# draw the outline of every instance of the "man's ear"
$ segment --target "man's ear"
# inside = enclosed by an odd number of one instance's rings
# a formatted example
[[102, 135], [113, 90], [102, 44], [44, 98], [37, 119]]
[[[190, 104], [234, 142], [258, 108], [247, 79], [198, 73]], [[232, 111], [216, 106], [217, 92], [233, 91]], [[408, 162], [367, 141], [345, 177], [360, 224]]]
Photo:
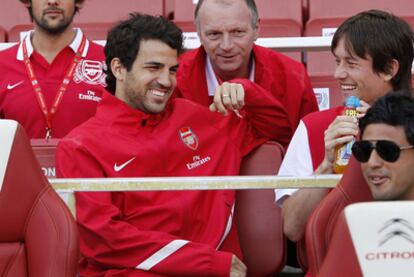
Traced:
[[123, 65], [119, 58], [113, 58], [111, 61], [110, 66], [111, 70], [117, 81], [123, 81], [127, 70], [126, 69]]
[[399, 63], [396, 59], [392, 59], [388, 64], [387, 66], [386, 73], [382, 73], [384, 74], [384, 79], [385, 81], [389, 81], [394, 78], [397, 73], [398, 73], [400, 65]]

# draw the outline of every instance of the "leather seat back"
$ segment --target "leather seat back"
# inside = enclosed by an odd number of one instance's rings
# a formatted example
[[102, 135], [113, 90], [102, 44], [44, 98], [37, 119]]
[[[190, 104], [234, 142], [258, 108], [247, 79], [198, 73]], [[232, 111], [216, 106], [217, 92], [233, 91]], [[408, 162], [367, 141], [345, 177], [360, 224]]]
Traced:
[[348, 205], [340, 216], [336, 225], [328, 250], [327, 254], [320, 271], [319, 277], [337, 276], [339, 277], [352, 276], [358, 277], [367, 276], [392, 276], [396, 274], [399, 276], [411, 276], [414, 271], [414, 265], [413, 260], [414, 256], [413, 249], [414, 239], [414, 201], [389, 201], [385, 202], [370, 202]]
[[[274, 201], [275, 198], [273, 189], [265, 189], [263, 190], [237, 190], [236, 195], [235, 218], [245, 262], [248, 268], [248, 276], [257, 277], [272, 276], [283, 269], [286, 261], [286, 240], [283, 233], [281, 211]], [[269, 141], [256, 149], [243, 160], [241, 168], [240, 175], [276, 175], [278, 171], [284, 155], [284, 148], [279, 144], [273, 141]]]
[[354, 203], [366, 201], [373, 201], [372, 196], [368, 186], [363, 178], [359, 162], [352, 157], [350, 163], [339, 184], [325, 197], [312, 214], [308, 222], [305, 235], [306, 251], [308, 265], [311, 276], [316, 276], [320, 269], [323, 259], [325, 258], [335, 225], [340, 214], [347, 205]]
[[67, 207], [50, 185], [45, 177], [33, 152], [29, 141], [23, 129], [17, 122], [10, 120], [0, 120], [0, 252], [0, 276], [8, 276], [12, 277], [25, 276], [37, 277], [76, 276], [79, 251], [78, 236], [76, 224]]

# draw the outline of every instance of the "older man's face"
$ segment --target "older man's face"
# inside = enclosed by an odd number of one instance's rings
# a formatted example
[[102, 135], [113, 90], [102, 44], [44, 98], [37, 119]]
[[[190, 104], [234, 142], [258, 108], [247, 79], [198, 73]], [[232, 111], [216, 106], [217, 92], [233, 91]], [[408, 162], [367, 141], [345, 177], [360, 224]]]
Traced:
[[248, 77], [245, 74], [248, 73], [249, 63], [254, 42], [258, 36], [258, 30], [252, 26], [251, 17], [247, 6], [244, 1], [236, 0], [227, 5], [218, 3], [214, 1], [205, 1], [199, 10], [198, 19], [198, 30], [201, 42], [212, 62], [213, 67], [216, 73], [222, 78]]

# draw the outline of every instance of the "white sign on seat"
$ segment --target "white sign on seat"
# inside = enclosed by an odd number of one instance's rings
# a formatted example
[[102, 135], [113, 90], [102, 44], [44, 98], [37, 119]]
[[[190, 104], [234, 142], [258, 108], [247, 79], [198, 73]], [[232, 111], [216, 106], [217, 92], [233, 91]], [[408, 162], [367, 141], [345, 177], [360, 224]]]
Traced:
[[414, 276], [414, 201], [388, 201], [386, 202], [381, 202], [359, 203], [348, 206], [345, 210], [345, 215], [361, 269], [364, 276], [397, 276], [402, 277], [407, 276]]
[[2, 187], [8, 163], [10, 153], [15, 135], [16, 131], [18, 125], [16, 121], [10, 120], [0, 120], [0, 192]]

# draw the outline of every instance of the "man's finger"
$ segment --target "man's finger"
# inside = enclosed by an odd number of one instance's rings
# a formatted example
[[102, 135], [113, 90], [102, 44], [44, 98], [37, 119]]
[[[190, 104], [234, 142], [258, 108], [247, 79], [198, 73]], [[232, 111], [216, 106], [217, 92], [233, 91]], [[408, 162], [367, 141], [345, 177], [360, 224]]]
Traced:
[[[229, 97], [228, 93], [225, 93], [222, 86], [218, 86], [216, 89], [214, 98], [214, 102], [216, 110], [217, 111], [225, 115], [227, 114], [226, 108], [225, 107], [223, 103], [224, 99]], [[223, 95], [224, 92], [224, 97]]]

